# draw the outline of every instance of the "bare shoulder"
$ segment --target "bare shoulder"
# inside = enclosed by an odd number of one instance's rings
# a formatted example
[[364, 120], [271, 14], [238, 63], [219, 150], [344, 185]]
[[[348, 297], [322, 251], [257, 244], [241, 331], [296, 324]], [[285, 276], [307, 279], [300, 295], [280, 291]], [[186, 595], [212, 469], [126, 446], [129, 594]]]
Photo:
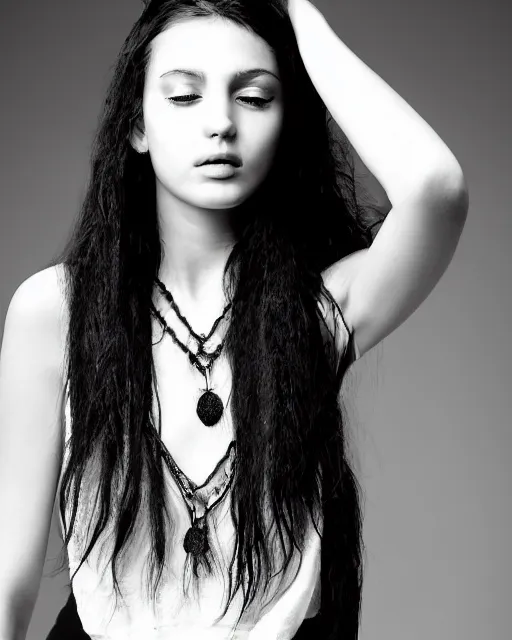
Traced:
[[[335, 262], [322, 272], [323, 284], [336, 302], [341, 312], [343, 324], [348, 332], [353, 333], [353, 344], [352, 361], [359, 359], [364, 354], [359, 345], [359, 336], [356, 335], [356, 328], [353, 320], [351, 316], [350, 301], [350, 288], [355, 276], [359, 271], [365, 260], [369, 249], [363, 249], [354, 252]], [[345, 341], [341, 341], [337, 348], [340, 350], [340, 358], [346, 347], [346, 332], [344, 332], [345, 337]], [[334, 324], [334, 329], [336, 332], [336, 324]]]
[[17, 313], [30, 312], [37, 314], [38, 320], [57, 320], [65, 314], [64, 275], [64, 268], [62, 263], [39, 271], [30, 276], [19, 285], [12, 298], [9, 309], [14, 308]]
[[322, 278], [325, 286], [339, 305], [351, 329], [352, 329], [351, 323], [348, 322], [346, 305], [350, 286], [354, 275], [358, 273], [359, 269], [364, 262], [368, 249], [363, 249], [354, 252], [334, 263], [322, 272]]
[[6, 614], [14, 620], [25, 621], [26, 630], [37, 596], [43, 570], [52, 516], [63, 458], [64, 430], [64, 361], [63, 322], [65, 315], [63, 269], [58, 266], [45, 269], [30, 276], [19, 285], [11, 299], [5, 321], [0, 360], [0, 514], [9, 514], [0, 527], [0, 617]]
[[[348, 337], [347, 332], [354, 333], [354, 327], [350, 315], [350, 310], [348, 305], [350, 285], [364, 260], [368, 250], [364, 249], [352, 253], [335, 262], [323, 271], [321, 275], [325, 287], [335, 301], [342, 316], [340, 320], [340, 313], [333, 309], [334, 315], [325, 313], [324, 308], [324, 316], [332, 334], [338, 337], [335, 344], [340, 359], [345, 352]], [[354, 343], [353, 360], [357, 359], [362, 355], [354, 337]], [[340, 331], [341, 326], [346, 328]]]
[[48, 340], [48, 348], [53, 347], [55, 352], [54, 356], [62, 366], [68, 316], [65, 289], [64, 267], [61, 263], [44, 269], [35, 273], [23, 281], [16, 290], [10, 302], [5, 323], [5, 333], [11, 331], [14, 324], [33, 335], [36, 331], [41, 340]]

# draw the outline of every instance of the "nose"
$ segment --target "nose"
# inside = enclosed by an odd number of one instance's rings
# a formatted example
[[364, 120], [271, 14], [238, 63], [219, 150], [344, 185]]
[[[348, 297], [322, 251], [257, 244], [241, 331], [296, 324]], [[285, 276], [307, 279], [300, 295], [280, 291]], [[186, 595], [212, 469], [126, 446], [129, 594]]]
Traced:
[[205, 115], [204, 119], [205, 123], [204, 127], [205, 133], [208, 137], [217, 136], [233, 138], [236, 134], [236, 127], [232, 112], [232, 106], [227, 99], [219, 99], [217, 100], [210, 100], [208, 104], [205, 103]]

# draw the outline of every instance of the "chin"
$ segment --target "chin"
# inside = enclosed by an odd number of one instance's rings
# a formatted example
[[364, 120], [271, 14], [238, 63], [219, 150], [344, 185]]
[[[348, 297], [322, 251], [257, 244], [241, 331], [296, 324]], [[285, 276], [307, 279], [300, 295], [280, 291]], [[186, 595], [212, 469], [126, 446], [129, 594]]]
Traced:
[[212, 194], [207, 197], [199, 199], [197, 197], [191, 200], [190, 203], [203, 208], [210, 209], [230, 209], [238, 207], [248, 200], [250, 194], [246, 193], [242, 193], [237, 190], [230, 193], [228, 193], [228, 189], [222, 194], [222, 188], [220, 188], [218, 194]]
[[219, 201], [207, 201], [198, 205], [204, 209], [217, 210], [221, 211], [224, 210], [228, 210], [235, 209], [243, 205], [246, 199], [234, 201], [233, 200]]

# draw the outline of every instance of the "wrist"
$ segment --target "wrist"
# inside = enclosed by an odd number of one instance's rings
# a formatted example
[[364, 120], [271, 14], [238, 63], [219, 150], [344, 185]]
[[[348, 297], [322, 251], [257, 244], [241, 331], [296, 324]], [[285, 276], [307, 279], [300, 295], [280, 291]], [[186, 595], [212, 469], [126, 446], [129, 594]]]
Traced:
[[289, 16], [293, 26], [295, 26], [295, 21], [302, 13], [308, 17], [306, 19], [310, 18], [312, 13], [314, 13], [324, 17], [320, 11], [313, 3], [308, 0], [287, 0], [287, 8]]

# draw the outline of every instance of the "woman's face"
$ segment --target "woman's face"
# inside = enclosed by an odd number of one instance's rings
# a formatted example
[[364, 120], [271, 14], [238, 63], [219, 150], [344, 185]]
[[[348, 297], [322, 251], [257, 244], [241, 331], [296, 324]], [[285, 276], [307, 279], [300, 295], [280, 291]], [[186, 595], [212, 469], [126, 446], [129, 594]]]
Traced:
[[[202, 208], [225, 209], [236, 207], [249, 197], [263, 181], [271, 166], [277, 147], [282, 126], [283, 102], [277, 62], [267, 43], [257, 35], [227, 20], [219, 18], [195, 18], [173, 24], [154, 39], [146, 77], [143, 102], [144, 134], [138, 143], [149, 151], [159, 190], [164, 189], [171, 197]], [[232, 153], [239, 158], [240, 166], [211, 165], [197, 166], [209, 157], [221, 153]]]

